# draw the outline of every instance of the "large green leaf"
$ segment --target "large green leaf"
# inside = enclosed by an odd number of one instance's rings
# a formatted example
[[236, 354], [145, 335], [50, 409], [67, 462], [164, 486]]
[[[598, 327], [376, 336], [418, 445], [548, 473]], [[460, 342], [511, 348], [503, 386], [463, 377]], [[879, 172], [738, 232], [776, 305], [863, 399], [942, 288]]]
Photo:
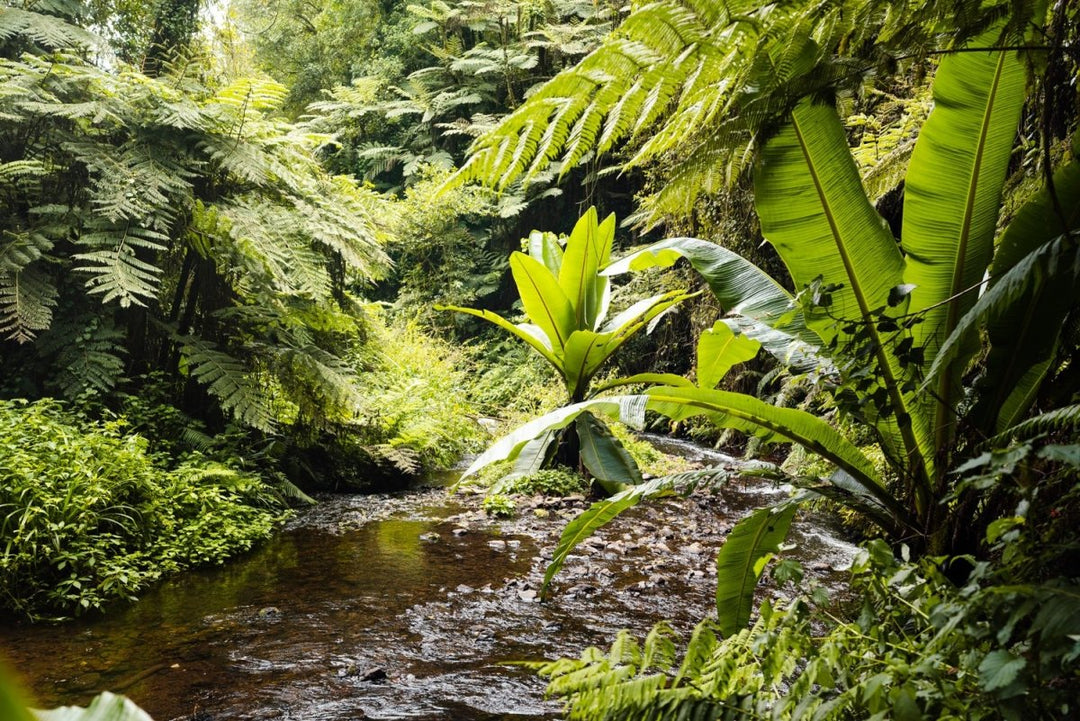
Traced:
[[529, 235], [528, 246], [529, 255], [540, 262], [551, 271], [554, 276], [558, 277], [563, 259], [564, 251], [555, 233], [533, 230]]
[[[916, 286], [910, 295], [909, 312], [923, 312], [924, 321], [912, 329], [915, 346], [922, 346], [926, 359], [934, 359], [945, 339], [951, 335], [963, 314], [974, 305], [979, 287], [992, 255], [1000, 200], [1021, 109], [1025, 96], [1026, 71], [1017, 52], [959, 52], [943, 58], [933, 83], [934, 108], [921, 131], [911, 158], [905, 183], [902, 242], [906, 258], [904, 281]], [[977, 339], [970, 338], [948, 372], [939, 371], [937, 388], [926, 396], [932, 405], [937, 446], [946, 443], [953, 429], [952, 411], [962, 390], [959, 380], [964, 364], [978, 348]], [[972, 41], [974, 47], [993, 46], [1001, 30], [995, 27]]]
[[732, 636], [748, 624], [752, 609], [754, 590], [767, 562], [779, 549], [780, 544], [785, 540], [797, 508], [794, 503], [788, 503], [778, 508], [761, 508], [737, 523], [726, 539], [717, 556], [717, 582], [716, 603], [719, 629], [726, 636]]
[[679, 237], [664, 240], [637, 251], [612, 263], [604, 270], [605, 274], [612, 275], [658, 267], [670, 267], [681, 258], [686, 258], [706, 282], [726, 312], [748, 317], [775, 328], [780, 328], [806, 342], [816, 346], [821, 342], [817, 335], [807, 330], [793, 298], [776, 280], [741, 256], [717, 244], [695, 238]]
[[615, 226], [615, 215], [609, 215], [602, 223], [598, 223], [595, 207], [591, 208], [579, 219], [571, 233], [567, 242], [558, 277], [559, 284], [573, 307], [577, 329], [595, 330], [606, 312], [610, 292], [608, 278], [598, 274], [603, 264], [607, 262], [613, 242]]
[[[1000, 237], [990, 269], [991, 285], [996, 284], [1000, 278], [1025, 257], [1042, 245], [1070, 230], [1080, 229], [1080, 131], [1074, 136], [1071, 160], [1057, 170], [1053, 177], [1054, 192], [1058, 202], [1054, 203], [1048, 188], [1044, 188], [1022, 206]], [[1058, 214], [1059, 207], [1064, 216]]]
[[9, 681], [5, 673], [0, 668], [0, 719], [7, 721], [34, 721], [33, 717], [27, 709], [18, 692]]
[[549, 344], [545, 342], [546, 338], [530, 331], [529, 327], [524, 325], [518, 326], [511, 323], [500, 316], [490, 311], [454, 306], [435, 305], [434, 308], [439, 311], [447, 310], [472, 315], [488, 321], [502, 328], [527, 343], [557, 369], [562, 374], [563, 366], [562, 359], [554, 354]]
[[901, 284], [903, 260], [894, 238], [865, 195], [847, 141], [845, 130], [834, 108], [805, 101], [793, 111], [791, 123], [764, 146], [755, 180], [755, 200], [765, 237], [777, 248], [798, 289], [807, 288], [818, 282], [834, 286], [828, 311], [806, 321], [827, 344], [835, 340], [841, 348], [852, 338], [837, 317], [867, 329], [873, 363], [887, 393], [892, 413], [879, 415], [875, 424], [892, 457], [907, 459], [909, 476], [916, 482], [922, 508], [928, 507], [934, 456], [928, 418], [905, 390], [906, 377], [874, 317], [875, 311], [886, 308], [892, 289]]
[[647, 384], [680, 387], [695, 387], [691, 381], [683, 376], [667, 373], [642, 373], [626, 377], [613, 379], [597, 385], [593, 389], [594, 394], [617, 387]]
[[493, 444], [483, 453], [477, 457], [461, 476], [462, 480], [474, 474], [486, 466], [498, 461], [515, 459], [527, 444], [547, 432], [564, 428], [572, 423], [584, 412], [603, 414], [639, 429], [643, 425], [646, 400], [645, 396], [620, 396], [607, 398], [593, 399], [560, 408], [533, 420], [516, 429]]
[[569, 523], [562, 532], [551, 562], [546, 569], [543, 582], [543, 592], [546, 592], [552, 580], [564, 564], [568, 556], [573, 549], [597, 530], [613, 520], [624, 511], [635, 506], [644, 498], [660, 495], [668, 495], [672, 493], [670, 481], [660, 478], [642, 484], [633, 486], [592, 505]]
[[572, 333], [565, 347], [563, 362], [565, 382], [570, 398], [582, 398], [592, 377], [600, 367], [611, 355], [617, 347], [613, 342], [613, 333], [599, 333], [589, 330], [577, 330]]
[[980, 420], [988, 434], [1001, 433], [1018, 421], [1028, 409], [1056, 349], [1065, 316], [1073, 309], [1080, 295], [1080, 239], [1062, 236], [1036, 249], [996, 280], [995, 284], [980, 297], [973, 308], [960, 319], [953, 333], [946, 339], [927, 374], [925, 385], [934, 384], [961, 352], [966, 339], [974, 336], [980, 327], [986, 327], [992, 344], [986, 360], [987, 371], [971, 416]]
[[760, 343], [741, 334], [736, 334], [725, 322], [719, 321], [712, 327], [703, 332], [699, 338], [697, 349], [697, 371], [698, 385], [703, 388], [714, 388], [734, 365], [750, 360], [756, 356], [760, 347]]
[[643, 481], [641, 472], [633, 458], [606, 426], [590, 413], [584, 413], [576, 419], [575, 426], [580, 443], [580, 458], [591, 474], [608, 490], [614, 488], [614, 484], [638, 485]]
[[50, 710], [35, 710], [35, 714], [40, 721], [153, 721], [150, 716], [139, 708], [130, 699], [108, 692], [104, 692], [92, 700], [88, 707], [84, 708], [72, 706], [62, 707]]
[[[1066, 315], [1076, 306], [1077, 285], [1075, 248], [1070, 259], [1069, 241], [1052, 240], [1067, 227], [1073, 234], [1072, 245], [1080, 241], [1080, 160], [1075, 158], [1054, 174], [1054, 190], [1058, 203], [1054, 203], [1048, 190], [1044, 189], [1024, 205], [1002, 235], [991, 269], [990, 293], [1013, 280], [1012, 269], [1025, 263], [1041, 244], [1052, 242], [1024, 272], [1026, 286], [1021, 295], [991, 314], [986, 323], [989, 350], [985, 360], [986, 370], [972, 417], [985, 420], [984, 429], [999, 434], [1018, 421], [1029, 408], [1053, 360]], [[1079, 133], [1074, 140], [1074, 153], [1080, 153]], [[1011, 288], [1005, 295], [1016, 295]]]
[[623, 333], [643, 320], [647, 322], [655, 316], [654, 309], [662, 305], [661, 310], [665, 310], [675, 303], [679, 302], [691, 296], [681, 291], [676, 290], [663, 293], [639, 300], [628, 307], [603, 324], [601, 331], [607, 333]]
[[561, 355], [562, 349], [576, 326], [574, 308], [552, 272], [540, 262], [529, 256], [516, 251], [510, 258], [510, 268], [524, 308], [531, 321], [542, 329], [549, 339], [556, 355]]
[[840, 468], [891, 512], [900, 524], [910, 525], [907, 511], [884, 487], [872, 462], [852, 443], [822, 419], [798, 409], [776, 407], [747, 395], [723, 391], [695, 388], [678, 388], [660, 387], [647, 390], [648, 408], [674, 419], [682, 419], [704, 414], [715, 424], [753, 434], [774, 436], [794, 442], [832, 462]]

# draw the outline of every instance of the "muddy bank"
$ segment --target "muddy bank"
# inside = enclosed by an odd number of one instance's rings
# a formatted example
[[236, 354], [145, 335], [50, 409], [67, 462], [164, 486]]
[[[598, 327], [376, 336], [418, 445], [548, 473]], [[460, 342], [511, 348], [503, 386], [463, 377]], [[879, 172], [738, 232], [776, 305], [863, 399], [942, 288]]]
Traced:
[[[274, 542], [226, 567], [187, 574], [162, 585], [134, 605], [106, 617], [53, 628], [0, 629], [3, 652], [43, 706], [82, 702], [99, 689], [123, 690], [161, 721], [192, 719], [343, 721], [357, 719], [555, 719], [559, 708], [543, 698], [543, 684], [527, 672], [500, 662], [574, 655], [590, 644], [606, 645], [621, 627], [643, 632], [665, 617], [685, 633], [712, 607], [714, 590], [713, 555], [728, 530], [747, 511], [785, 491], [756, 482], [728, 486], [718, 493], [667, 499], [633, 510], [577, 549], [556, 580], [556, 593], [545, 603], [537, 597], [543, 570], [566, 519], [585, 507], [585, 499], [533, 498], [519, 503], [519, 517], [509, 521], [492, 520], [479, 511], [479, 499], [429, 487], [395, 495], [332, 497], [296, 517]], [[795, 526], [792, 555], [803, 561], [811, 576], [836, 585], [854, 549], [812, 518]]]

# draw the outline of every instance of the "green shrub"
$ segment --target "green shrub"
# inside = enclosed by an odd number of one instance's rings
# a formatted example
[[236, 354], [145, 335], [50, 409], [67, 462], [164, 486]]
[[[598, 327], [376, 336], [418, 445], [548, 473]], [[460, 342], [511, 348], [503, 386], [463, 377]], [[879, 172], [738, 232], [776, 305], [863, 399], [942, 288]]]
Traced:
[[171, 471], [161, 467], [148, 452], [143, 437], [123, 434], [124, 421], [92, 423], [67, 412], [54, 400], [34, 402], [0, 401], [0, 609], [33, 619], [65, 617], [101, 607], [113, 599], [129, 599], [159, 577], [194, 565], [218, 563], [266, 538], [284, 513], [278, 500], [258, 478], [195, 456]]
[[472, 362], [460, 349], [447, 342], [425, 334], [415, 323], [387, 324], [372, 307], [369, 327], [370, 339], [354, 362], [365, 370], [359, 375], [359, 386], [363, 392], [362, 441], [369, 445], [383, 444], [415, 453], [423, 469], [442, 469], [452, 467], [465, 452], [477, 450], [486, 434], [475, 419], [475, 411], [466, 399], [467, 376]]
[[483, 510], [490, 516], [508, 518], [514, 516], [516, 512], [516, 505], [514, 501], [506, 495], [500, 494], [492, 494], [485, 497], [482, 503]]
[[502, 485], [503, 492], [524, 495], [532, 495], [565, 496], [578, 493], [583, 493], [588, 490], [588, 482], [579, 474], [564, 466], [540, 470], [528, 475], [514, 477]]
[[[751, 626], [725, 638], [712, 620], [697, 626], [677, 666], [674, 634], [666, 623], [658, 624], [641, 645], [623, 630], [609, 651], [589, 648], [578, 658], [532, 665], [550, 681], [548, 692], [567, 701], [567, 719], [751, 719], [755, 718], [874, 719], [1005, 720], [1074, 718], [1080, 683], [1080, 604], [1073, 585], [1016, 583], [1016, 570], [1009, 565], [978, 564], [961, 588], [944, 576], [942, 558], [915, 563], [897, 561], [883, 540], [869, 542], [853, 566], [854, 608], [839, 610], [819, 591], [784, 604], [763, 603], [758, 619]], [[778, 566], [788, 578], [797, 582], [802, 574], [790, 564]]]

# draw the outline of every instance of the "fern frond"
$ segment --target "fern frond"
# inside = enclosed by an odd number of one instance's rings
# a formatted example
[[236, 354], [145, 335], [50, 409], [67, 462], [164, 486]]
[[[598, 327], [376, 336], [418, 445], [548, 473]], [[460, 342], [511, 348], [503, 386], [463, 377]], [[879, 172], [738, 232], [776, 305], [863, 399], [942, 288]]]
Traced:
[[19, 8], [3, 7], [0, 11], [0, 40], [6, 41], [21, 37], [43, 48], [54, 50], [76, 48], [91, 48], [101, 43], [99, 38], [62, 18], [54, 15]]
[[272, 431], [275, 425], [274, 415], [269, 406], [262, 387], [243, 362], [199, 339], [189, 338], [184, 341], [181, 352], [181, 363], [191, 377], [206, 387], [209, 392], [219, 400], [222, 409], [244, 424], [266, 432]]
[[37, 331], [46, 330], [51, 325], [53, 309], [57, 303], [57, 290], [51, 279], [35, 266], [25, 266], [19, 270], [0, 269], [0, 333], [8, 340], [24, 343], [34, 340]]
[[388, 444], [379, 444], [372, 446], [366, 446], [365, 450], [376, 464], [382, 466], [388, 466], [397, 472], [409, 476], [417, 475], [422, 469], [422, 463], [419, 455], [415, 450], [405, 447], [400, 447]]
[[1048, 433], [1059, 432], [1075, 432], [1080, 425], [1080, 404], [1075, 404], [1041, 414], [1017, 424], [983, 443], [982, 447], [1002, 447], [1008, 442], [1028, 439]]
[[82, 313], [74, 316], [65, 316], [63, 324], [59, 323], [42, 336], [38, 348], [39, 352], [46, 357], [54, 356], [53, 364], [57, 371], [53, 380], [61, 394], [68, 399], [75, 399], [88, 390], [106, 392], [115, 388], [123, 376], [125, 369], [124, 332], [116, 327], [109, 319], [94, 315]]
[[77, 246], [91, 250], [75, 254], [73, 258], [82, 262], [75, 270], [91, 276], [85, 283], [89, 293], [103, 295], [102, 302], [107, 303], [116, 299], [124, 308], [133, 305], [144, 306], [156, 297], [162, 270], [159, 265], [139, 257], [140, 251], [152, 258], [156, 252], [165, 250], [168, 237], [157, 231], [130, 225], [114, 227], [104, 223], [96, 223], [89, 232], [84, 232], [77, 241]]
[[54, 244], [52, 239], [35, 230], [18, 231], [10, 229], [4, 229], [0, 234], [0, 272], [17, 273], [39, 259], [46, 253], [52, 249]]
[[363, 407], [364, 399], [359, 390], [354, 369], [334, 354], [313, 344], [287, 348], [278, 352], [275, 362], [275, 370], [284, 387], [288, 389], [292, 400], [299, 406], [301, 414], [308, 420], [315, 423], [336, 422], [352, 422]]
[[107, 154], [102, 152], [102, 147], [96, 143], [69, 144], [69, 147], [86, 166], [91, 176], [90, 201], [96, 213], [112, 224], [119, 225], [127, 222], [149, 224], [157, 231], [164, 232], [173, 224], [184, 200], [189, 196], [192, 189], [190, 180], [198, 174], [192, 169], [163, 154], [160, 147], [153, 147], [140, 142], [129, 142]]

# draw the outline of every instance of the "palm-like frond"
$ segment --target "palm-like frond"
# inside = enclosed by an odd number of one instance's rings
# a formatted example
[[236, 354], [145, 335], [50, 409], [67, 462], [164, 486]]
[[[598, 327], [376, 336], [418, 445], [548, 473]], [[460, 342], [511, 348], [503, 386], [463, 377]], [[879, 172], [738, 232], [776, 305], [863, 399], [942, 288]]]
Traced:
[[15, 270], [0, 269], [0, 334], [7, 340], [25, 343], [33, 340], [37, 332], [47, 329], [51, 324], [54, 309], [56, 305], [57, 290], [51, 279], [36, 265]]
[[245, 363], [205, 342], [192, 338], [186, 340], [182, 348], [182, 363], [192, 377], [206, 388], [221, 404], [222, 409], [249, 426], [269, 432], [275, 428], [274, 417], [263, 389]]
[[[542, 86], [524, 104], [471, 147], [469, 159], [456, 176], [457, 183], [476, 179], [502, 189], [520, 176], [528, 180], [554, 161], [566, 172], [594, 152], [605, 153], [626, 142], [633, 148], [626, 165], [632, 166], [670, 154], [680, 157], [680, 171], [650, 203], [646, 218], [688, 207], [702, 190], [715, 189], [739, 175], [756, 144], [802, 99], [839, 89], [857, 90], [866, 72], [889, 61], [893, 46], [923, 52], [970, 36], [1001, 15], [999, 9], [974, 2], [891, 3], [888, 7], [862, 2], [760, 4], [709, 0], [659, 0], [638, 6], [592, 53]], [[1019, 37], [1023, 22], [1017, 13], [1016, 25], [998, 34]]]
[[128, 224], [112, 225], [105, 222], [95, 222], [79, 237], [78, 246], [87, 250], [72, 257], [80, 263], [76, 269], [90, 276], [87, 285], [89, 294], [101, 294], [103, 304], [116, 299], [123, 308], [132, 305], [144, 306], [156, 297], [162, 269], [150, 259], [155, 252], [165, 250], [168, 237], [157, 231]]

